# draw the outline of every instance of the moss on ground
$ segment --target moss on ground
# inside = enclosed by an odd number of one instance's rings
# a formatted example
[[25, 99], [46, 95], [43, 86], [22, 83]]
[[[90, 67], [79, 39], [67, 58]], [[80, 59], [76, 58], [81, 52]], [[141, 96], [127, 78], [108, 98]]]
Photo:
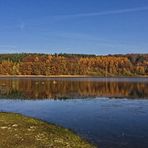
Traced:
[[43, 122], [39, 120], [23, 116], [19, 114], [9, 113], [0, 113], [0, 147], [3, 148], [51, 148], [91, 148], [96, 147], [83, 140], [78, 136], [73, 133], [67, 129]]

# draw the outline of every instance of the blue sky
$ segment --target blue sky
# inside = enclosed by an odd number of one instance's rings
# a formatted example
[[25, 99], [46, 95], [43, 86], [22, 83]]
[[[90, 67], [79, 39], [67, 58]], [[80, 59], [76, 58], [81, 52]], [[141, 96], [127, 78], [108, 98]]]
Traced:
[[97, 54], [107, 54], [130, 53], [148, 53], [148, 0], [0, 0], [0, 53], [23, 52], [30, 52], [53, 53], [74, 53]]

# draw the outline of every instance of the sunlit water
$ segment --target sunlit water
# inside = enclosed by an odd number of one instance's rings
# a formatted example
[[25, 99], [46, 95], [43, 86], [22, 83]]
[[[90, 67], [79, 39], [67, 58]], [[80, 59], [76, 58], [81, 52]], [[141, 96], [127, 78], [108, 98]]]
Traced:
[[55, 79], [0, 79], [0, 111], [21, 113], [29, 116], [34, 117], [63, 126], [63, 127], [70, 128], [81, 136], [93, 143], [102, 148], [113, 148], [117, 147], [126, 148], [148, 148], [148, 79], [144, 78], [124, 79], [123, 78], [117, 79], [85, 78], [77, 79], [79, 78], [71, 79], [73, 78], [63, 79]]

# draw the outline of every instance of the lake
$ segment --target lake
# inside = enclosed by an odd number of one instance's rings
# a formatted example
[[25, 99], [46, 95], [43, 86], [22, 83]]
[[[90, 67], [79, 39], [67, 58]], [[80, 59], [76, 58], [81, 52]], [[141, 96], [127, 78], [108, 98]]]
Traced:
[[95, 144], [101, 148], [147, 148], [148, 146], [148, 78], [0, 78], [0, 111], [9, 112], [14, 112], [37, 118], [42, 120], [60, 125], [66, 128], [72, 129], [75, 132], [82, 137]]

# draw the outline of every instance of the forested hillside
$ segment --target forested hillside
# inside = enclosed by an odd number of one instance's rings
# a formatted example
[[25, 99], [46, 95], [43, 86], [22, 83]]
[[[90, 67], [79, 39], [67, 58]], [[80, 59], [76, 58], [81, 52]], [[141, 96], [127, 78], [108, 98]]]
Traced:
[[54, 75], [82, 75], [103, 76], [148, 76], [148, 54], [138, 54], [118, 55], [98, 56], [94, 55], [90, 55], [68, 54], [55, 54], [51, 55], [43, 54], [31, 54], [27, 53], [29, 54], [0, 54], [0, 75], [47, 75], [45, 76]]

